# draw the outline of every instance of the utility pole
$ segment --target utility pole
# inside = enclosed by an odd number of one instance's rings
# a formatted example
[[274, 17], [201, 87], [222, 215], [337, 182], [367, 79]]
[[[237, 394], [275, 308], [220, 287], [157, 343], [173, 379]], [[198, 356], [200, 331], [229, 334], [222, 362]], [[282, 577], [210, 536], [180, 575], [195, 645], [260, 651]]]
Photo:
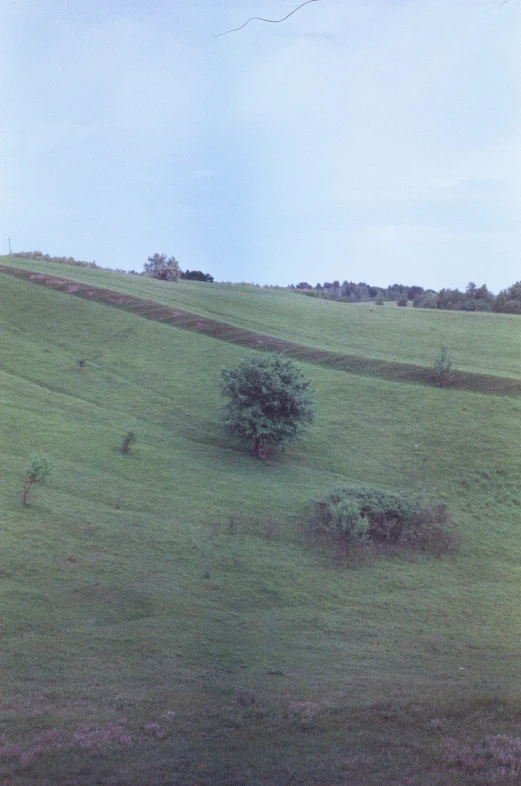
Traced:
[[9, 255], [11, 255], [11, 241], [9, 237], [8, 241], [9, 247]]

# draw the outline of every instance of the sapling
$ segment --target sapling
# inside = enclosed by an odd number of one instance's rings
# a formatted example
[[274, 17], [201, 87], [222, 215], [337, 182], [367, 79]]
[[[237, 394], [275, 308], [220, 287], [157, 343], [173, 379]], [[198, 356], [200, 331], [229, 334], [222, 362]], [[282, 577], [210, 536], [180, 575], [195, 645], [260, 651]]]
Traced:
[[223, 425], [228, 432], [242, 438], [253, 440], [255, 456], [263, 460], [267, 459], [267, 446], [273, 444], [282, 447], [301, 436], [305, 429], [314, 420], [313, 396], [310, 387], [310, 380], [306, 379], [302, 370], [290, 360], [280, 355], [248, 355], [236, 369], [222, 369], [221, 380], [221, 391], [230, 399], [223, 411]]
[[39, 455], [36, 455], [32, 457], [30, 465], [26, 470], [23, 488], [23, 505], [28, 506], [28, 496], [33, 485], [38, 483], [42, 484], [50, 474], [51, 468], [47, 460]]
[[132, 448], [136, 441], [137, 437], [134, 431], [128, 431], [123, 440], [121, 446], [121, 452], [128, 455], [132, 452]]
[[442, 344], [435, 360], [434, 367], [434, 375], [436, 383], [442, 388], [450, 378], [454, 370], [452, 357], [449, 352], [448, 347], [444, 344]]

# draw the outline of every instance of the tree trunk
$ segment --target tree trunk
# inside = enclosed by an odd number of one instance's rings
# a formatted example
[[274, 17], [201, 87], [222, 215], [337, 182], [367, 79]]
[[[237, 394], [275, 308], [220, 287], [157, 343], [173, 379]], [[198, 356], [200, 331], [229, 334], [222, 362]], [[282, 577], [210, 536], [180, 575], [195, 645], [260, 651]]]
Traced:
[[29, 482], [25, 482], [23, 488], [23, 505], [27, 507], [27, 501], [30, 489], [32, 484]]
[[255, 439], [254, 448], [253, 452], [254, 456], [262, 460], [267, 460], [267, 453], [262, 442], [262, 438], [258, 436]]

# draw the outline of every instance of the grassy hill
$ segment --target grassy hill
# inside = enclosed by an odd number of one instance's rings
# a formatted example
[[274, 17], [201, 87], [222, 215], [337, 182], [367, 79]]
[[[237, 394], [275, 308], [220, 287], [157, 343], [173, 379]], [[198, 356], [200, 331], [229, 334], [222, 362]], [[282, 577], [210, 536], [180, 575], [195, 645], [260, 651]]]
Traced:
[[[0, 707], [0, 774], [6, 784], [351, 784], [474, 784], [515, 782], [521, 764], [519, 674], [520, 617], [521, 399], [391, 382], [306, 364], [316, 390], [317, 422], [306, 438], [280, 457], [261, 464], [218, 430], [220, 368], [235, 366], [246, 353], [244, 348], [2, 275], [0, 323], [2, 559], [0, 575], [3, 674]], [[461, 369], [520, 378], [519, 319], [503, 315], [444, 313], [326, 303], [284, 292], [184, 282], [173, 285], [96, 270], [0, 259], [11, 263], [149, 299], [314, 347], [430, 365], [442, 340], [449, 344]], [[348, 570], [303, 537], [301, 519], [308, 499], [340, 482], [413, 490], [450, 506], [462, 538], [462, 552], [452, 557], [385, 555]], [[48, 456], [54, 471], [46, 485], [34, 489], [27, 509], [21, 505], [22, 473], [35, 451]], [[138, 435], [134, 453], [125, 457], [118, 448], [130, 428]]]
[[442, 342], [448, 346], [458, 368], [463, 371], [521, 378], [521, 333], [517, 316], [476, 312], [449, 312], [424, 309], [399, 309], [389, 303], [382, 308], [371, 304], [354, 304], [348, 307], [344, 304], [310, 298], [292, 292], [226, 284], [201, 285], [200, 283], [182, 280], [175, 284], [112, 272], [1, 256], [0, 263], [59, 276], [95, 286], [106, 287], [121, 293], [154, 300], [162, 304], [313, 347], [373, 358], [431, 366]]

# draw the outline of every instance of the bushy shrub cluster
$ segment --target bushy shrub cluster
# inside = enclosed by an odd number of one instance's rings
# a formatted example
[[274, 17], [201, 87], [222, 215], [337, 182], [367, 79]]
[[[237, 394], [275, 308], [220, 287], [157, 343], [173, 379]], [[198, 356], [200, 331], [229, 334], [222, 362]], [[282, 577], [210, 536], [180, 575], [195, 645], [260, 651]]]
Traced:
[[155, 253], [148, 258], [148, 262], [144, 264], [143, 276], [154, 278], [160, 280], [174, 282], [178, 281], [182, 272], [180, 268], [179, 263], [174, 256], [167, 258], [166, 254]]
[[181, 279], [199, 281], [209, 283], [213, 283], [214, 279], [210, 274], [206, 273], [206, 274], [201, 271], [197, 270], [192, 271], [188, 270], [181, 274]]
[[127, 432], [127, 433], [123, 439], [121, 445], [121, 452], [124, 454], [131, 454], [133, 446], [137, 440], [137, 436], [133, 430]]
[[419, 498], [411, 494], [390, 492], [368, 487], [341, 487], [332, 490], [313, 503], [312, 526], [316, 534], [328, 537], [345, 549], [354, 544], [399, 546], [412, 549], [430, 551], [438, 554], [455, 552], [458, 547], [458, 540], [446, 505], [424, 505]]
[[51, 472], [51, 468], [47, 459], [39, 455], [34, 455], [31, 460], [30, 464], [25, 471], [23, 489], [23, 495], [22, 499], [24, 507], [28, 505], [28, 499], [30, 491], [35, 484], [43, 484]]
[[72, 257], [57, 257], [42, 253], [41, 251], [35, 251], [31, 252], [18, 252], [10, 254], [13, 257], [47, 261], [57, 263], [83, 267], [94, 268], [99, 267], [93, 262], [88, 262], [76, 260]]

